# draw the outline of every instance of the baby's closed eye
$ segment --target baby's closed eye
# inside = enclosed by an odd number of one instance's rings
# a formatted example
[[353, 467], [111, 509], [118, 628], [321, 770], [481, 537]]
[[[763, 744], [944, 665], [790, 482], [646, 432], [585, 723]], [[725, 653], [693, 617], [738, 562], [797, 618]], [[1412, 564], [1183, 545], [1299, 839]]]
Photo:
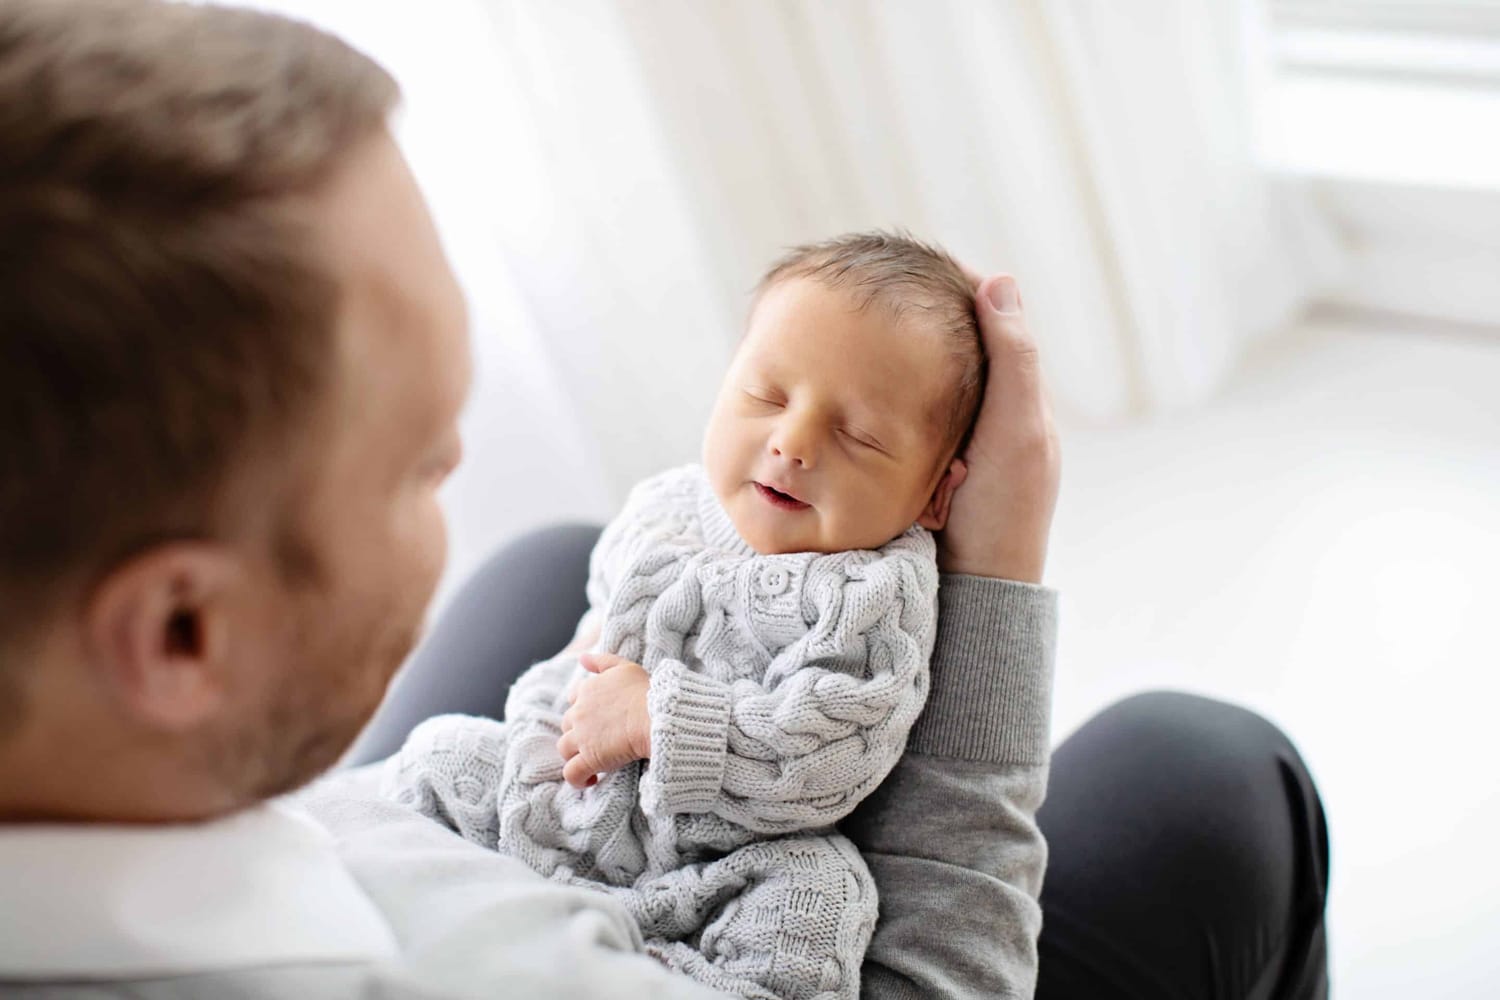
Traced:
[[844, 428], [843, 432], [845, 436], [857, 444], [866, 448], [878, 451], [883, 451], [885, 450], [878, 441], [869, 435], [855, 428]]
[[776, 407], [781, 407], [785, 405], [784, 398], [773, 390], [761, 387], [752, 387], [744, 388], [745, 395], [754, 401]]

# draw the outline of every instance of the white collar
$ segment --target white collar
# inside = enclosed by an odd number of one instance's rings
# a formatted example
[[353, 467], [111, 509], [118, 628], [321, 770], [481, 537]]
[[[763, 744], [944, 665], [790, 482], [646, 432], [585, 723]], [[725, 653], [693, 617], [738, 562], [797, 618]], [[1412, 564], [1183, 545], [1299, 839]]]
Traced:
[[290, 805], [270, 802], [214, 822], [172, 825], [0, 824], [0, 979], [118, 978], [313, 961], [372, 961], [395, 956], [396, 944], [390, 927], [338, 857], [333, 836]]

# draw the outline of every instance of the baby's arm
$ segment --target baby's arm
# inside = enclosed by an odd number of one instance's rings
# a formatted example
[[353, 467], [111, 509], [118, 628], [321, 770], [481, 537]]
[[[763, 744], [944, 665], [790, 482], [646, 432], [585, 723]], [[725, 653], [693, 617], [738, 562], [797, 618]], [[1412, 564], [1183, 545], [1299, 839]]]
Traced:
[[651, 674], [649, 697], [651, 759], [641, 782], [642, 807], [650, 814], [711, 813], [759, 832], [781, 833], [830, 825], [844, 817], [877, 786], [896, 763], [928, 691], [928, 663], [936, 633], [937, 574], [928, 537], [903, 539], [879, 553], [846, 553], [809, 564], [809, 574], [833, 573], [834, 579], [811, 578], [804, 582], [803, 601], [817, 610], [811, 633], [782, 651], [762, 682], [741, 679], [730, 684], [692, 671], [676, 660], [662, 660]]

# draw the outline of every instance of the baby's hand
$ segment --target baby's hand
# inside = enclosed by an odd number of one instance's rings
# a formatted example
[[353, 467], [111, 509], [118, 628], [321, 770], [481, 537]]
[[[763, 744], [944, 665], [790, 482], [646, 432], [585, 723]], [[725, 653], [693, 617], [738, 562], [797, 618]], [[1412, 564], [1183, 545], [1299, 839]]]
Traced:
[[650, 722], [647, 706], [649, 676], [640, 665], [611, 654], [585, 653], [579, 661], [591, 674], [573, 686], [568, 695], [571, 706], [562, 719], [563, 734], [556, 744], [565, 762], [564, 777], [571, 785], [581, 788], [595, 783], [599, 773], [616, 770], [636, 760], [649, 758], [650, 753]]

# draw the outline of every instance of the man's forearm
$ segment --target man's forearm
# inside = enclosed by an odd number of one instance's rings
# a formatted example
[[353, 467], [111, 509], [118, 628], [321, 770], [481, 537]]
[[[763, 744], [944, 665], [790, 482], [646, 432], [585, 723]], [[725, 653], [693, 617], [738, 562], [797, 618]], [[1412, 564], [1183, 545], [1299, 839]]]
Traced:
[[1038, 901], [1047, 848], [1034, 820], [1046, 786], [1056, 615], [1056, 594], [1042, 587], [952, 574], [941, 579], [938, 639], [932, 662], [932, 685], [928, 704], [911, 735], [905, 757], [878, 790], [841, 827], [864, 852], [880, 891], [880, 920], [863, 967], [863, 996], [883, 1000], [908, 997], [1030, 997], [1034, 991], [1040, 914]]

